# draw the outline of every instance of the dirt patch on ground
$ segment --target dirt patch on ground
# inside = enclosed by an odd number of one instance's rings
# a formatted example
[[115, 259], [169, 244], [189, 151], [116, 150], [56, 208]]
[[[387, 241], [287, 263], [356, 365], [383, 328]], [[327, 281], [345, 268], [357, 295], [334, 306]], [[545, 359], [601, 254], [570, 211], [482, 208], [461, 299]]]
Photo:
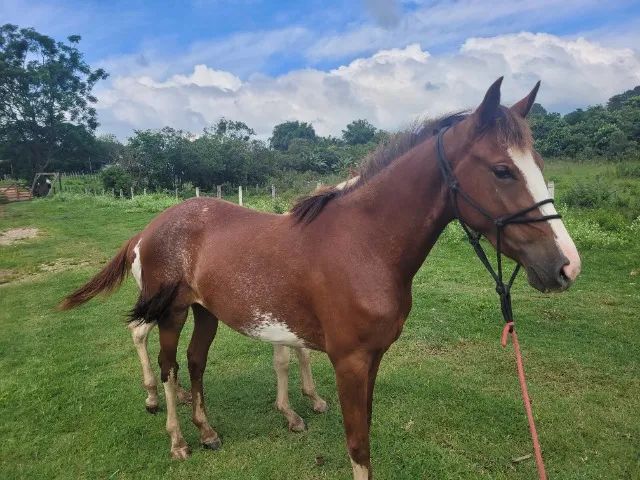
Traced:
[[3, 232], [0, 232], [0, 246], [7, 246], [20, 241], [36, 237], [40, 231], [36, 228], [27, 227], [25, 228], [18, 228], [7, 230]]
[[95, 261], [93, 262], [86, 260], [81, 260], [65, 258], [60, 258], [53, 262], [44, 263], [39, 266], [40, 272], [54, 273], [61, 272], [75, 268], [83, 267], [92, 265], [97, 263]]
[[10, 270], [8, 270], [0, 269], [0, 285], [6, 283], [7, 283], [13, 280], [17, 277], [17, 275], [14, 271]]
[[43, 278], [48, 275], [54, 273], [58, 273], [83, 267], [94, 266], [97, 268], [105, 263], [99, 259], [81, 260], [65, 258], [60, 258], [55, 261], [40, 264], [37, 271], [31, 272], [21, 272], [14, 270], [4, 270], [0, 269], [0, 286], [33, 281]]

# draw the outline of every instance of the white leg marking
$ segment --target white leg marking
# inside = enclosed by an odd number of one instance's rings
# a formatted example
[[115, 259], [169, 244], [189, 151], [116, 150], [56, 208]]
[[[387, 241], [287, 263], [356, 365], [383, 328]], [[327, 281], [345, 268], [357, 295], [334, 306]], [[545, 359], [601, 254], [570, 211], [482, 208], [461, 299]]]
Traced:
[[[514, 163], [522, 174], [528, 189], [535, 203], [549, 198], [549, 194], [541, 171], [539, 167], [536, 163], [530, 150], [524, 151], [519, 149], [509, 148], [508, 152]], [[559, 219], [555, 219], [548, 221], [553, 231], [558, 247], [563, 254], [569, 261], [569, 265], [565, 266], [564, 271], [568, 278], [573, 281], [579, 275], [581, 268], [581, 261], [577, 250], [574, 243], [566, 229], [563, 222]], [[553, 204], [547, 204], [540, 207], [540, 210], [543, 215], [552, 215], [557, 213]]]
[[142, 289], [142, 269], [140, 251], [140, 247], [141, 239], [139, 239], [134, 249], [134, 259], [131, 267], [131, 271], [137, 283], [139, 288]]
[[316, 390], [311, 370], [309, 350], [302, 348], [295, 348], [299, 363], [302, 387], [303, 394], [311, 399], [314, 411], [321, 413], [327, 410], [327, 402], [319, 396]]
[[305, 426], [304, 422], [298, 414], [290, 408], [288, 394], [288, 372], [290, 353], [289, 348], [283, 345], [274, 344], [274, 352], [273, 363], [276, 374], [277, 382], [277, 387], [276, 408], [284, 415], [288, 422], [288, 426], [290, 430], [299, 432], [304, 430]]
[[356, 480], [368, 480], [368, 475], [369, 473], [368, 468], [357, 463], [352, 459], [351, 458], [351, 462], [353, 471], [353, 479]]
[[177, 379], [172, 368], [169, 372], [169, 378], [163, 384], [165, 392], [167, 411], [166, 429], [170, 436], [171, 440], [171, 454], [174, 459], [186, 459], [189, 455], [189, 448], [182, 435], [177, 414], [177, 401], [176, 397], [177, 385]]
[[129, 325], [136, 350], [138, 354], [142, 369], [143, 377], [143, 385], [146, 390], [148, 395], [145, 403], [148, 410], [153, 412], [158, 406], [157, 381], [151, 366], [147, 347], [148, 341], [148, 335], [155, 325], [155, 323], [142, 323], [138, 325], [134, 324]]
[[219, 447], [220, 443], [218, 435], [209, 424], [205, 407], [200, 392], [196, 392], [193, 402], [193, 411], [192, 418], [193, 422], [200, 431], [200, 439], [201, 443], [210, 446], [215, 449]]

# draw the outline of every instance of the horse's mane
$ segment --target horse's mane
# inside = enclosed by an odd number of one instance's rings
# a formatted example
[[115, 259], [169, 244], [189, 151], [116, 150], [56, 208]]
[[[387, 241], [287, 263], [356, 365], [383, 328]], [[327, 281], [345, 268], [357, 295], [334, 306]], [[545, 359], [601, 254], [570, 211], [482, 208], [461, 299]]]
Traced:
[[[396, 160], [416, 146], [437, 134], [442, 128], [452, 126], [460, 122], [469, 116], [469, 112], [463, 111], [432, 119], [428, 119], [417, 122], [409, 128], [391, 135], [374, 150], [365, 157], [357, 170], [357, 176], [342, 187], [333, 186], [320, 189], [298, 200], [290, 211], [297, 223], [309, 223], [315, 219], [329, 202], [336, 198], [344, 196], [361, 187]], [[525, 120], [521, 119], [507, 108], [500, 107], [498, 116], [491, 126], [496, 132], [499, 141], [506, 145], [524, 146], [532, 143], [531, 134]]]

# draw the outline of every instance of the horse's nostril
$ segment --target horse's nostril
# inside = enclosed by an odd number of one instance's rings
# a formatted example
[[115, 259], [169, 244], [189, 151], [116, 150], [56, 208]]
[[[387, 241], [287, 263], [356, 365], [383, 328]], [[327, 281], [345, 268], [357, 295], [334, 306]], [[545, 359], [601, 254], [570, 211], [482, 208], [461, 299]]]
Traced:
[[559, 278], [560, 276], [561, 283], [568, 283], [571, 281], [569, 277], [567, 275], [565, 271], [565, 267], [562, 267], [562, 268], [559, 273]]

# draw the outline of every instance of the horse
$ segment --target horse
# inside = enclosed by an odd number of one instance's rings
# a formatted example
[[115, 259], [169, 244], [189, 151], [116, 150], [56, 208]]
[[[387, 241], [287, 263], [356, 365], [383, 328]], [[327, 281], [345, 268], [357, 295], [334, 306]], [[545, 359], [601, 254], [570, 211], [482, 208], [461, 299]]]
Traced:
[[[148, 412], [153, 414], [157, 413], [159, 408], [156, 377], [151, 367], [151, 363], [148, 352], [148, 337], [156, 322], [143, 323], [139, 322], [130, 322], [129, 326], [134, 346], [137, 352], [141, 366], [143, 379], [143, 386], [147, 392], [145, 407]], [[277, 381], [275, 407], [284, 415], [288, 423], [289, 430], [296, 432], [304, 431], [305, 427], [304, 420], [291, 408], [288, 395], [288, 370], [290, 359], [290, 348], [284, 345], [273, 344], [273, 364]], [[313, 410], [318, 413], [324, 413], [328, 408], [327, 402], [317, 393], [310, 365], [310, 355], [307, 349], [300, 347], [293, 347], [299, 362], [302, 393], [311, 400]], [[179, 382], [176, 388], [176, 395], [179, 403], [188, 404], [192, 401], [191, 393], [183, 388]], [[356, 175], [353, 171], [348, 179], [333, 187], [339, 189], [345, 188], [357, 180]], [[141, 290], [141, 284], [136, 276], [136, 283]], [[130, 264], [128, 270], [132, 269]]]
[[[525, 118], [536, 98], [539, 82], [528, 95], [509, 108], [500, 104], [501, 77], [490, 86], [476, 111], [446, 116], [392, 136], [365, 160], [357, 179], [344, 188], [326, 187], [298, 201], [288, 216], [257, 212], [218, 199], [200, 198], [188, 200], [161, 213], [146, 228], [126, 242], [108, 265], [84, 286], [69, 295], [60, 306], [68, 309], [120, 284], [130, 267], [142, 290], [129, 318], [133, 322], [158, 323], [160, 345], [159, 362], [167, 405], [167, 423], [171, 456], [181, 460], [190, 454], [176, 415], [177, 368], [176, 346], [190, 306], [193, 310], [195, 326], [188, 351], [194, 421], [204, 445], [219, 444], [218, 434], [208, 422], [201, 382], [210, 345], [215, 337], [219, 320], [245, 336], [281, 345], [310, 348], [327, 353], [334, 369], [349, 456], [354, 480], [373, 479], [369, 440], [375, 382], [382, 357], [401, 333], [412, 305], [412, 280], [445, 227], [457, 217], [472, 230], [481, 234], [498, 250], [525, 268], [529, 284], [541, 292], [564, 291], [574, 282], [581, 270], [580, 255], [549, 199], [542, 172], [543, 160], [534, 149], [532, 135]], [[446, 157], [458, 191], [474, 201], [457, 203], [438, 161], [440, 150]], [[516, 212], [532, 222], [516, 222], [501, 230], [493, 219], [507, 218]]]
[[[290, 360], [290, 348], [284, 345], [273, 344], [273, 365], [277, 381], [275, 407], [283, 414], [288, 423], [289, 430], [293, 432], [303, 432], [306, 427], [303, 419], [291, 408], [288, 393], [288, 371]], [[147, 323], [131, 322], [129, 326], [134, 346], [137, 352], [141, 366], [143, 379], [143, 386], [147, 393], [145, 401], [145, 408], [149, 413], [154, 414], [158, 412], [159, 408], [156, 377], [151, 367], [151, 363], [148, 352], [148, 337], [156, 322]], [[310, 355], [307, 349], [300, 347], [293, 347], [298, 359], [303, 395], [311, 400], [313, 410], [318, 413], [325, 413], [328, 408], [327, 402], [317, 393], [310, 363]], [[176, 393], [178, 403], [187, 404], [192, 402], [192, 394], [178, 382]], [[353, 171], [348, 179], [333, 187], [339, 189], [345, 188], [357, 180], [356, 175]], [[137, 284], [141, 290], [141, 285], [136, 278]], [[127, 268], [131, 270], [131, 264]]]

